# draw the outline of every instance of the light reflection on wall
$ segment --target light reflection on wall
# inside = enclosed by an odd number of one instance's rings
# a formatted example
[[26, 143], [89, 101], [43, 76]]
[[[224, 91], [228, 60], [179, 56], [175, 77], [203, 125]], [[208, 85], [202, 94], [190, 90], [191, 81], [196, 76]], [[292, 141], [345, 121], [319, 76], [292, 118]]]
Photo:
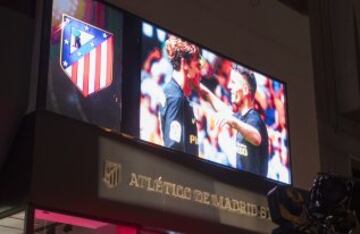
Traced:
[[35, 214], [34, 233], [59, 234], [69, 233], [72, 234], [134, 234], [139, 234], [139, 229], [135, 227], [108, 223], [90, 219], [83, 218], [75, 216], [67, 215], [59, 213], [36, 209]]

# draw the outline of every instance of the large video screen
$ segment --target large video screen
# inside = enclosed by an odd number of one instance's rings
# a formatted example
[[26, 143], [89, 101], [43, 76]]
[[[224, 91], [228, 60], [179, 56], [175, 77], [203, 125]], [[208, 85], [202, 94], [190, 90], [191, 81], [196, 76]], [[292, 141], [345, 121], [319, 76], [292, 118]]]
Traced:
[[120, 132], [121, 112], [121, 87], [122, 53], [123, 13], [116, 9], [96, 1], [90, 0], [53, 0], [49, 58], [49, 66], [47, 84], [47, 91], [46, 108], [57, 113], [86, 122], [115, 130]]
[[286, 87], [284, 83], [198, 46], [144, 21], [142, 27], [142, 53], [140, 113], [140, 139], [153, 143], [242, 171], [246, 171], [284, 183], [291, 184], [289, 139], [286, 106]]

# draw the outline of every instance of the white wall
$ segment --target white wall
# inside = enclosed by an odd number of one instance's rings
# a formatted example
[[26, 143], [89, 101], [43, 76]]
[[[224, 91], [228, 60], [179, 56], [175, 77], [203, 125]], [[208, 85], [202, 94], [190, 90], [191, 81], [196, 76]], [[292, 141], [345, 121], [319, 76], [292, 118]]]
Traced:
[[294, 185], [298, 187], [307, 188], [311, 186], [313, 179], [320, 168], [314, 91], [311, 55], [309, 22], [306, 16], [301, 15], [275, 0], [225, 0], [221, 1], [207, 0], [184, 0], [180, 1], [172, 0], [163, 1], [159, 0], [146, 1], [134, 0], [107, 0], [112, 4], [127, 10], [174, 32], [230, 57], [242, 63], [246, 64], [283, 81], [287, 82], [291, 149]]

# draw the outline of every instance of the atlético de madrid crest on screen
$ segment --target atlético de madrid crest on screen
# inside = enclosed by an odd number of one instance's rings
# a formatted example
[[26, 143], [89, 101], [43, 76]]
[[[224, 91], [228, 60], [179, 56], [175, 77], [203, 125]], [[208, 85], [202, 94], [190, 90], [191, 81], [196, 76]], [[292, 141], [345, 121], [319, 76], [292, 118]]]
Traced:
[[72, 83], [72, 84], [76, 86], [85, 97], [91, 94], [101, 90], [107, 87], [111, 84], [113, 77], [113, 34], [104, 30], [89, 24], [70, 16], [64, 14], [62, 18], [62, 27], [60, 54], [60, 64], [65, 73]]

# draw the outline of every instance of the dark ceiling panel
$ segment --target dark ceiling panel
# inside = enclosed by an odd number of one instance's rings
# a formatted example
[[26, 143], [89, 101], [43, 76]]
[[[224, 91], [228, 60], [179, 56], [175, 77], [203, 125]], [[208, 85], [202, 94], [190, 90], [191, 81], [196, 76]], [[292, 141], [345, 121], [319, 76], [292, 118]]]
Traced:
[[10, 1], [0, 1], [0, 6], [3, 7], [8, 8], [19, 13], [21, 13], [29, 16], [33, 18], [35, 15], [35, 0], [12, 0]]
[[294, 10], [303, 15], [308, 15], [308, 1], [306, 0], [280, 0], [278, 1], [284, 4]]

